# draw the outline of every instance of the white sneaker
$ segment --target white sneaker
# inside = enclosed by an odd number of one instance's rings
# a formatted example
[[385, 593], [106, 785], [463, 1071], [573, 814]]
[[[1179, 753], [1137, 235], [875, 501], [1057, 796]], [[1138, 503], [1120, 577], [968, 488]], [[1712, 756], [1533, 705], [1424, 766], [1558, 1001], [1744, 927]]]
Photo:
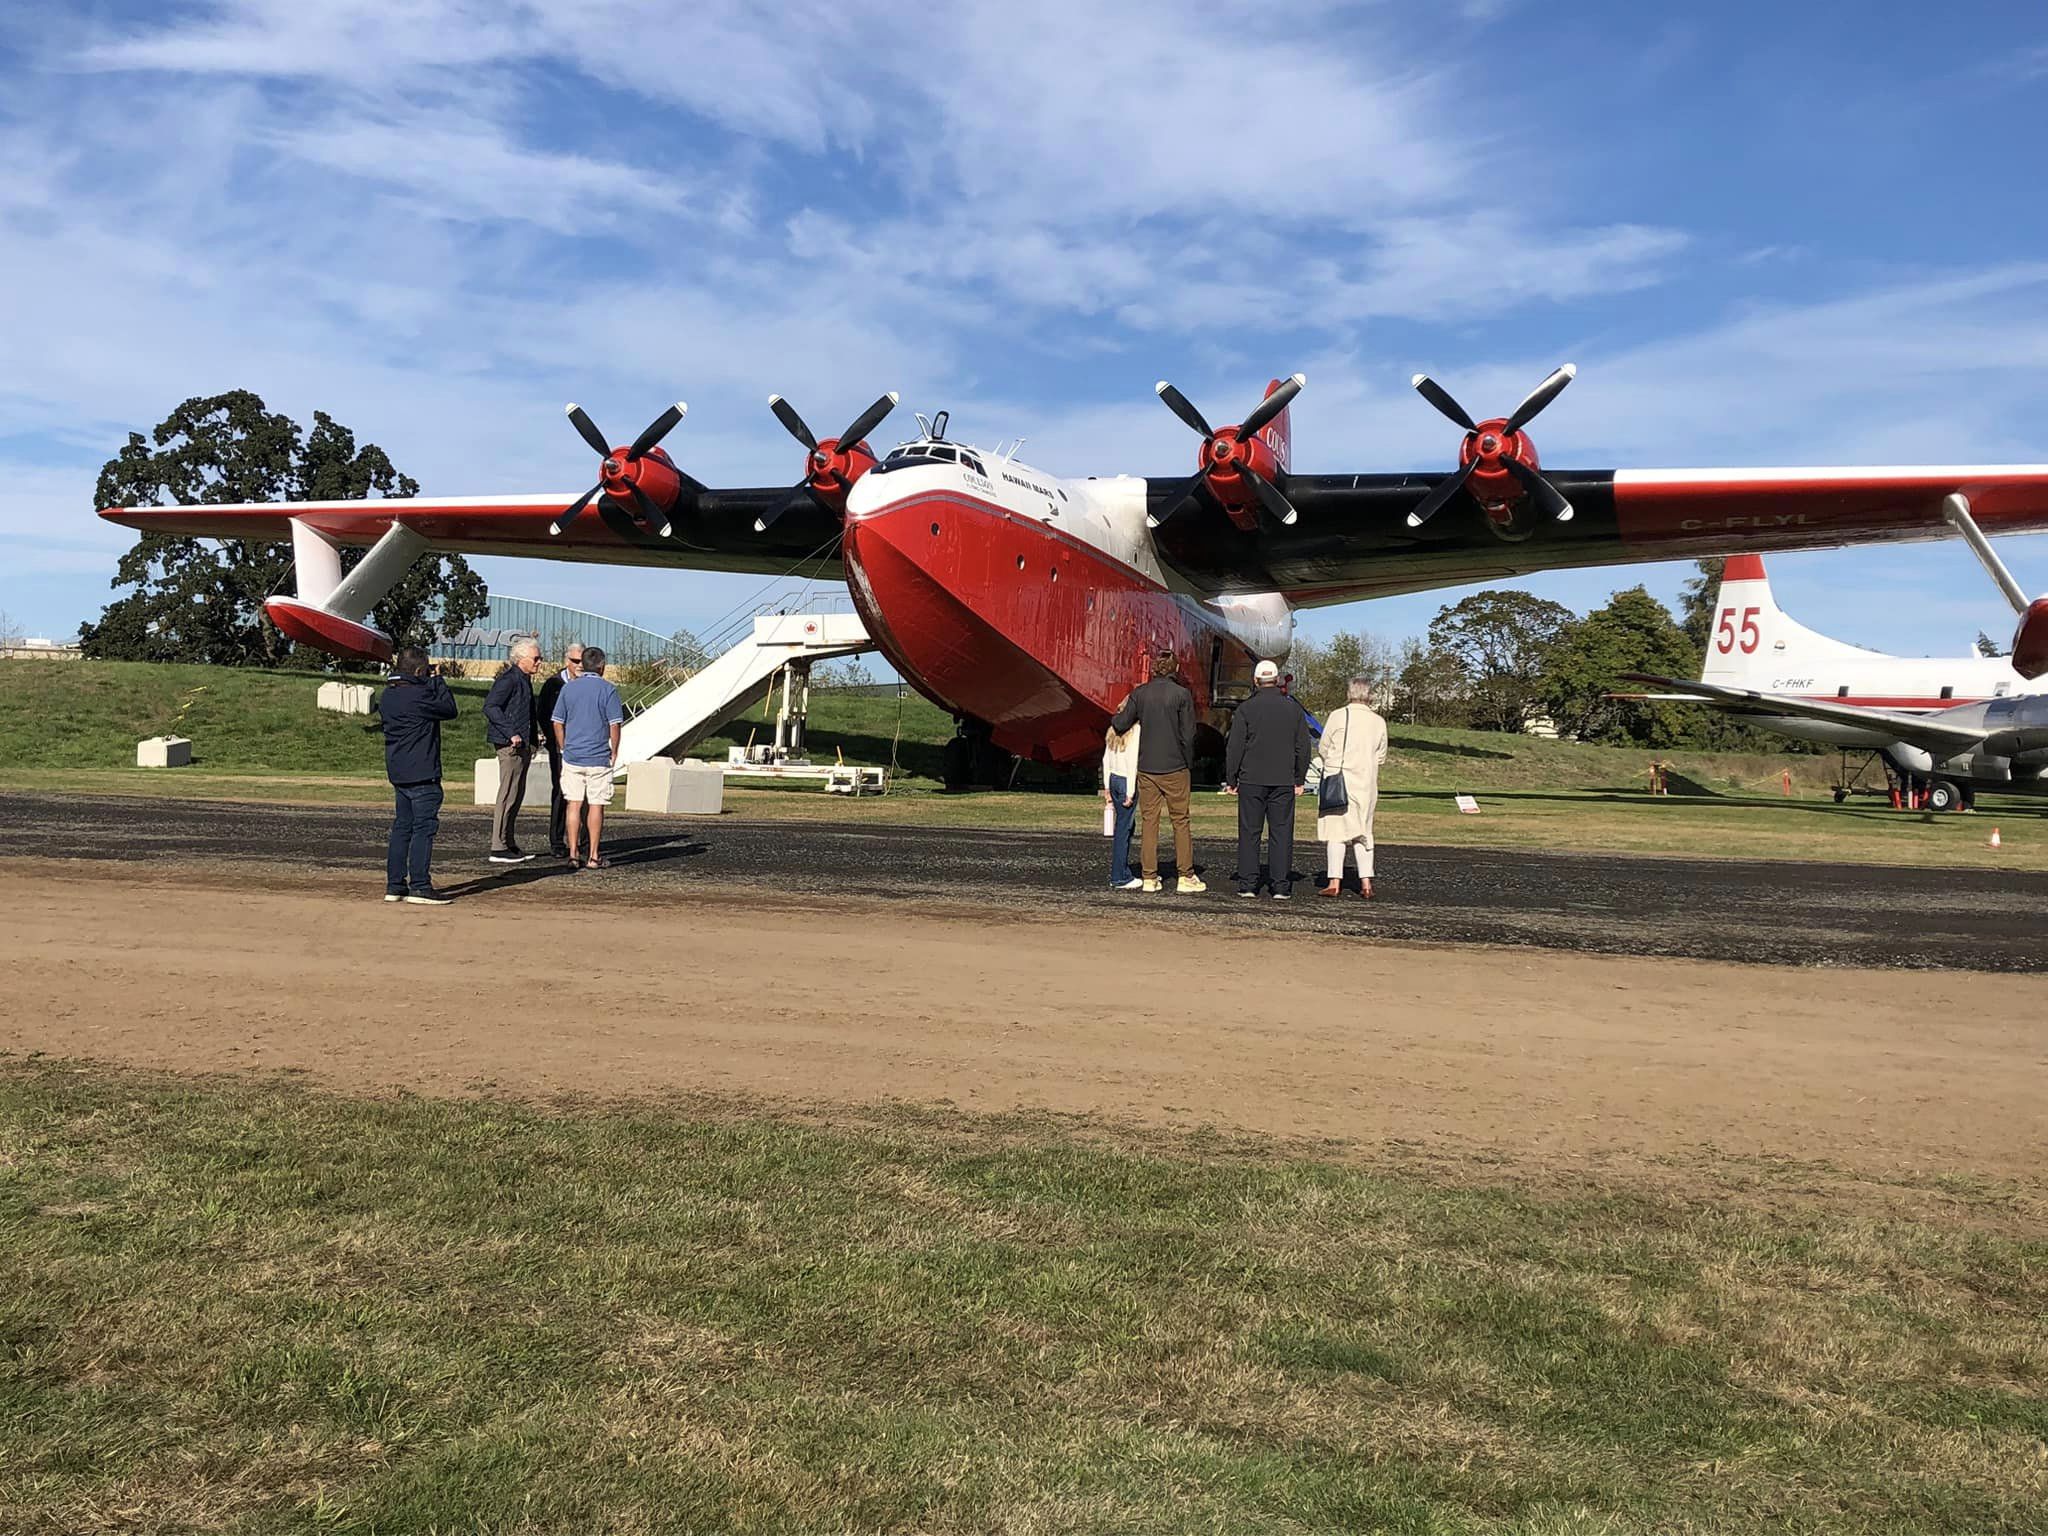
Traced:
[[1201, 893], [1207, 891], [1207, 886], [1198, 876], [1190, 875], [1185, 875], [1178, 878], [1176, 889], [1177, 893], [1184, 894]]
[[1135, 877], [1114, 888], [1122, 890], [1140, 890], [1144, 888], [1145, 882], [1140, 877]]
[[1140, 880], [1140, 890], [1149, 893], [1158, 893], [1164, 888], [1161, 880], [1155, 877], [1146, 877]]

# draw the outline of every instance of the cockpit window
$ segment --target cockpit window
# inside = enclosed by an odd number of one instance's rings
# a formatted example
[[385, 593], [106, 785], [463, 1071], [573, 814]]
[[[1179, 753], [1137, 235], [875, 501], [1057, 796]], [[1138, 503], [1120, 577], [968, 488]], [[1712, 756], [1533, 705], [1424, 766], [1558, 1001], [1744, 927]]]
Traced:
[[986, 478], [986, 473], [980, 461], [975, 455], [962, 451], [960, 458], [960, 462], [976, 474]]

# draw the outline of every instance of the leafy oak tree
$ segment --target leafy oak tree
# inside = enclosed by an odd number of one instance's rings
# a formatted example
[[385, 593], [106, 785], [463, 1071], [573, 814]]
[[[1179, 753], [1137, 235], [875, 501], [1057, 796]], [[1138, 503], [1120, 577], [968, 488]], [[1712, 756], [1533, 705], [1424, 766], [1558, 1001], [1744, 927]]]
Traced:
[[[375, 444], [364, 444], [322, 411], [308, 433], [247, 390], [186, 400], [146, 437], [137, 432], [103, 468], [95, 490], [96, 506], [202, 505], [281, 500], [410, 497], [419, 489]], [[294, 590], [290, 541], [208, 540], [166, 533], [144, 533], [121, 561], [111, 586], [134, 589], [108, 605], [98, 622], [80, 626], [80, 644], [87, 657], [233, 665], [328, 664], [326, 657], [294, 646], [262, 613], [265, 598]], [[483, 582], [458, 555], [423, 556], [375, 609], [371, 621], [401, 642], [425, 642], [436, 631], [458, 628], [482, 617], [488, 600]], [[343, 571], [353, 568], [366, 551], [343, 549]]]
[[1485, 728], [1520, 732], [1527, 717], [1543, 706], [1544, 670], [1549, 648], [1575, 619], [1569, 607], [1514, 589], [1487, 589], [1442, 608], [1428, 627], [1429, 648], [1452, 658], [1466, 677], [1470, 723]]
[[1608, 694], [1631, 687], [1619, 680], [1625, 672], [1684, 677], [1697, 665], [1689, 639], [1667, 609], [1641, 585], [1613, 594], [1608, 604], [1568, 627], [1549, 648], [1545, 664], [1545, 703], [1560, 732], [1587, 740], [1651, 747], [1668, 747], [1690, 743], [1696, 734], [1698, 706], [1613, 699]]

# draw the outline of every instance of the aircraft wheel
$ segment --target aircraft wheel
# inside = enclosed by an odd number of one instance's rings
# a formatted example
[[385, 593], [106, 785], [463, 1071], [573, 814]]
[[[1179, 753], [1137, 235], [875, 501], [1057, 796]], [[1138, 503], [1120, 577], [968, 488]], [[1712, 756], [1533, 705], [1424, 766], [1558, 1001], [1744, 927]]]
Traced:
[[1962, 789], [1955, 782], [1944, 779], [1937, 779], [1931, 784], [1926, 803], [1929, 809], [1941, 812], [1953, 811], [1959, 808], [1963, 801]]
[[1841, 804], [1846, 800], [1848, 792], [1845, 788], [1838, 786], [1833, 789], [1833, 795], [1834, 803]]
[[968, 737], [956, 735], [945, 744], [942, 757], [942, 777], [946, 790], [955, 791], [967, 789], [972, 781], [974, 753], [974, 744]]

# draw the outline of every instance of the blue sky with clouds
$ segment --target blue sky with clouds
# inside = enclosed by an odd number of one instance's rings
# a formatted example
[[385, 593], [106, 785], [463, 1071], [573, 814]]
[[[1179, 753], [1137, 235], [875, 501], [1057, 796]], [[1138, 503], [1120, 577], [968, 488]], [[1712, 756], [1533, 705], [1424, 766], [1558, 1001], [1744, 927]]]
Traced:
[[[205, 0], [180, 6], [14, 4], [0, 34], [0, 609], [34, 633], [67, 634], [98, 610], [126, 535], [91, 516], [100, 462], [186, 396], [245, 386], [301, 421], [326, 408], [438, 494], [583, 489], [593, 465], [559, 409], [574, 398], [622, 437], [680, 396], [692, 411], [669, 445], [700, 479], [793, 482], [800, 458], [764, 406], [780, 390], [826, 431], [888, 387], [978, 442], [1024, 434], [1027, 459], [1057, 473], [1186, 473], [1195, 443], [1150, 391], [1169, 376], [1217, 419], [1242, 413], [1270, 375], [1305, 370], [1294, 455], [1301, 471], [1450, 466], [1457, 435], [1406, 387], [1425, 368], [1477, 410], [1503, 410], [1560, 360], [1581, 376], [1539, 424], [1545, 462], [1568, 467], [2048, 460], [2047, 12], [2035, 5], [1470, 3], [767, 5], [569, 0]], [[1910, 652], [1952, 652], [2011, 623], [1963, 547], [1951, 543], [1778, 559], [1781, 602], [1825, 631]], [[667, 626], [701, 627], [760, 586], [745, 578], [486, 560], [492, 586]], [[1311, 612], [1304, 629], [1418, 633], [1449, 593]], [[1560, 574], [1529, 585], [1582, 609], [1637, 579], [1673, 597], [1685, 566]], [[2048, 539], [2008, 545], [2023, 584], [2048, 591]]]

